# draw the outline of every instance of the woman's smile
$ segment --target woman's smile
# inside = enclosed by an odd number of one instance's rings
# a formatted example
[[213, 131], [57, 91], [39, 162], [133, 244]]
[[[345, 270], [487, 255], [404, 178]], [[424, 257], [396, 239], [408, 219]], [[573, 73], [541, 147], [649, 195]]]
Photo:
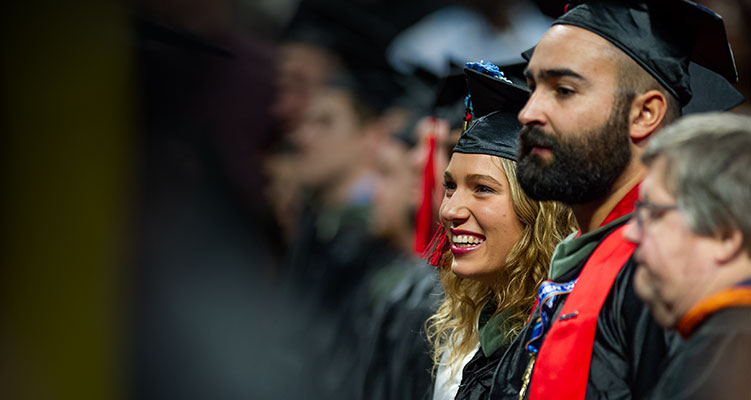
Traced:
[[471, 232], [462, 230], [451, 230], [451, 245], [450, 249], [455, 256], [461, 256], [477, 249], [485, 242], [485, 236]]

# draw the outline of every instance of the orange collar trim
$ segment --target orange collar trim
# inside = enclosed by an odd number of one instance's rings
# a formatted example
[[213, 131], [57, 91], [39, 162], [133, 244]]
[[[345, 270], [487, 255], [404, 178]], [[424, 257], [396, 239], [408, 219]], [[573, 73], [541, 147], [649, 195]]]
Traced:
[[734, 287], [718, 293], [707, 298], [700, 302], [681, 318], [676, 328], [683, 338], [689, 338], [699, 324], [712, 314], [722, 309], [738, 306], [751, 306], [751, 288], [747, 287]]

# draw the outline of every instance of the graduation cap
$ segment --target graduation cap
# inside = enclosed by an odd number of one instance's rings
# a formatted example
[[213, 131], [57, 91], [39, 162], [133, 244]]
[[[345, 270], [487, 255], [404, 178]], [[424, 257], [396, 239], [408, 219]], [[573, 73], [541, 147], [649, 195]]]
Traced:
[[717, 74], [731, 83], [737, 83], [738, 77], [734, 60], [722, 18], [712, 10], [687, 0], [611, 0], [607, 1], [575, 1], [567, 6], [567, 11], [552, 23], [576, 26], [590, 31], [604, 38], [623, 51], [633, 59], [679, 100], [681, 106], [686, 106], [692, 98], [691, 62], [695, 63]]
[[474, 112], [474, 118], [467, 130], [463, 132], [453, 152], [476, 154], [489, 154], [517, 161], [518, 136], [522, 126], [517, 117], [518, 113], [524, 106], [529, 96], [529, 91], [527, 87], [513, 81], [499, 68], [492, 63], [467, 63], [464, 70], [469, 91], [468, 101], [471, 105]]
[[[497, 65], [485, 62], [471, 62], [466, 64], [464, 69], [469, 95], [468, 105], [472, 108], [474, 118], [478, 118], [498, 110], [514, 109], [519, 105], [515, 112], [519, 112], [529, 97], [530, 91], [519, 77], [513, 78], [505, 73], [506, 69], [501, 70]], [[520, 72], [522, 69], [517, 68]]]
[[471, 121], [499, 110], [504, 112], [511, 123], [521, 126], [517, 119], [517, 115], [528, 99], [530, 91], [523, 82], [521, 76], [522, 68], [518, 68], [518, 63], [512, 64], [513, 69], [517, 70], [519, 76], [512, 78], [508, 76], [497, 66], [490, 62], [467, 62], [464, 69], [469, 93], [465, 100], [466, 107], [464, 129], [468, 129]]
[[682, 109], [682, 115], [697, 113], [716, 111], [727, 111], [743, 103], [745, 99], [743, 95], [736, 89], [724, 78], [718, 74], [696, 63], [690, 62], [689, 69], [690, 83], [693, 95], [690, 101]]

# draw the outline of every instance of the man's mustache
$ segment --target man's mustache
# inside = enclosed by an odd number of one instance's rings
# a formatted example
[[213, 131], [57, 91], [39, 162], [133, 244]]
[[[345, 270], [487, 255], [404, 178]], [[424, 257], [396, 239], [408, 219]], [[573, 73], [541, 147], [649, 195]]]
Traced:
[[554, 150], [559, 146], [557, 141], [551, 136], [545, 133], [538, 127], [534, 127], [524, 126], [520, 133], [520, 140], [521, 154], [524, 155], [528, 154], [533, 149], [531, 148], [540, 147], [549, 148]]

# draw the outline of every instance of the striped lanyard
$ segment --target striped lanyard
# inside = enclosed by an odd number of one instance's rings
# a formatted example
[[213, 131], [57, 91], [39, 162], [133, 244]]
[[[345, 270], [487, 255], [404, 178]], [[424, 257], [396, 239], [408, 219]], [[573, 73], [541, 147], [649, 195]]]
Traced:
[[535, 354], [539, 351], [540, 345], [544, 331], [548, 328], [553, 315], [553, 308], [558, 295], [566, 294], [572, 292], [578, 278], [569, 282], [563, 283], [558, 283], [550, 281], [543, 282], [538, 290], [538, 301], [541, 306], [541, 312], [540, 317], [538, 317], [534, 326], [532, 334], [526, 345], [528, 351]]
[[555, 301], [558, 295], [570, 293], [576, 284], [577, 279], [564, 283], [558, 283], [550, 281], [543, 282], [538, 290], [538, 304], [540, 304], [541, 312], [535, 323], [532, 334], [526, 345], [527, 349], [530, 353], [530, 359], [522, 378], [522, 385], [518, 399], [523, 400], [530, 383], [536, 356], [540, 349], [543, 333], [549, 326], [550, 321], [553, 317]]

